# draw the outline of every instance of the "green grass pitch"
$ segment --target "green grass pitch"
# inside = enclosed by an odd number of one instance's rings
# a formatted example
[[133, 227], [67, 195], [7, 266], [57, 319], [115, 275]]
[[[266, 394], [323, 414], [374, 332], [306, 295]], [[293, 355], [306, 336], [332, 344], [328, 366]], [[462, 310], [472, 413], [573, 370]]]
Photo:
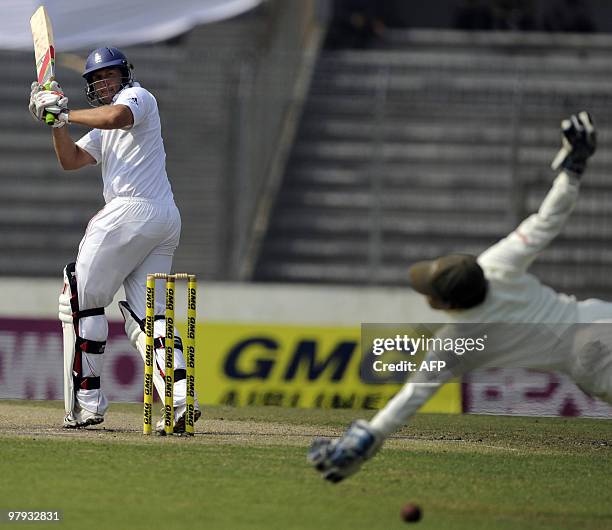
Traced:
[[472, 416], [420, 415], [386, 444], [385, 448], [356, 475], [336, 486], [325, 482], [305, 463], [306, 448], [314, 435], [337, 435], [351, 419], [365, 415], [354, 411], [208, 407], [193, 438], [144, 437], [141, 433], [141, 405], [114, 405], [109, 411], [106, 423], [86, 431], [72, 432], [59, 428], [63, 414], [61, 403], [0, 401], [0, 510], [63, 510], [62, 523], [20, 523], [16, 526], [104, 529], [168, 529], [203, 528], [216, 530], [261, 529], [382, 529], [405, 528], [398, 513], [406, 501], [421, 505], [424, 518], [416, 524], [418, 529], [573, 529], [612, 529], [612, 421], [606, 420]]

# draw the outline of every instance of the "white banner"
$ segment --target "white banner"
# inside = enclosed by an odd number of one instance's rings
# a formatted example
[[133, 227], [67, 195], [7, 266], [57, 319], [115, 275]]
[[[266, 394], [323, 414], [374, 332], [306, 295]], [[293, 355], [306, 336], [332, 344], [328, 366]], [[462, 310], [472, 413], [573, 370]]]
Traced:
[[89, 0], [3, 0], [0, 21], [0, 49], [33, 49], [29, 20], [39, 5], [45, 4], [53, 25], [56, 48], [61, 52], [101, 46], [123, 46], [160, 41], [182, 34], [198, 24], [210, 23], [233, 17], [256, 7], [262, 0], [172, 0]]

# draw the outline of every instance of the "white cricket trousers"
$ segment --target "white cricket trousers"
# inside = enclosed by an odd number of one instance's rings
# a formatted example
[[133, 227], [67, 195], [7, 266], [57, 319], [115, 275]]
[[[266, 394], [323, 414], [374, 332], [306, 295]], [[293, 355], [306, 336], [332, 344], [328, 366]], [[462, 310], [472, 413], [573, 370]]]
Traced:
[[[159, 202], [147, 199], [118, 197], [112, 200], [90, 220], [79, 248], [76, 264], [76, 272], [79, 306], [80, 310], [104, 307], [110, 305], [119, 288], [123, 285], [127, 301], [139, 318], [144, 318], [145, 308], [146, 277], [148, 273], [167, 273], [171, 271], [173, 255], [179, 243], [181, 227], [180, 214], [174, 202]], [[79, 322], [79, 335], [84, 339], [101, 342], [106, 341], [108, 334], [108, 324], [104, 314], [82, 318]], [[103, 415], [109, 405], [101, 388], [89, 390], [78, 389], [76, 399], [82, 408]], [[103, 355], [90, 355], [83, 353], [83, 377], [102, 375]], [[158, 296], [156, 300], [155, 314], [164, 314], [164, 299]]]

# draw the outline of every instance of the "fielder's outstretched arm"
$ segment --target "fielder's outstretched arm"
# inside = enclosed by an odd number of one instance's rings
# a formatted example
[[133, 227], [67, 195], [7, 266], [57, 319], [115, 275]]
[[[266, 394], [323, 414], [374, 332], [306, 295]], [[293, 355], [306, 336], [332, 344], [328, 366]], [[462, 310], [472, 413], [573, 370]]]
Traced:
[[587, 112], [582, 112], [562, 122], [563, 145], [552, 165], [554, 169], [563, 169], [556, 178], [551, 189], [542, 203], [538, 211], [527, 218], [511, 234], [488, 249], [477, 259], [482, 266], [496, 267], [511, 272], [524, 272], [535, 259], [562, 230], [574, 208], [579, 194], [580, 178], [586, 166], [587, 159], [594, 153], [596, 145], [596, 133], [590, 117]]
[[497, 267], [512, 272], [524, 272], [536, 258], [562, 230], [574, 208], [579, 194], [579, 181], [577, 177], [564, 171], [558, 175], [538, 211], [527, 218], [509, 235], [495, 244], [480, 255], [478, 259], [481, 266]]

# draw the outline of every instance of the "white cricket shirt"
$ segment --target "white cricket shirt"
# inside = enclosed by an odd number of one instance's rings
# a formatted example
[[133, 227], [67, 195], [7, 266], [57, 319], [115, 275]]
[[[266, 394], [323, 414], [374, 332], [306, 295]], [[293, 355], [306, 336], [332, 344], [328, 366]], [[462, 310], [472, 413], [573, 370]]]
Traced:
[[[453, 336], [456, 332], [469, 330], [475, 334], [488, 334], [486, 350], [481, 354], [471, 356], [476, 365], [482, 365], [483, 358], [488, 358], [486, 364], [497, 367], [508, 366], [538, 365], [543, 367], [562, 366], [571, 348], [575, 346], [573, 336], [580, 329], [574, 324], [595, 322], [612, 319], [612, 304], [594, 299], [578, 302], [575, 297], [562, 294], [543, 284], [534, 276], [526, 271], [538, 255], [562, 230], [576, 203], [579, 192], [579, 180], [563, 172], [558, 175], [538, 211], [523, 221], [516, 230], [481, 254], [477, 259], [489, 283], [489, 288], [485, 301], [472, 309], [446, 312], [453, 324], [440, 329], [440, 336]], [[525, 324], [516, 326], [487, 327], [486, 323]], [[564, 335], [563, 345], [555, 339]]]
[[470, 310], [458, 312], [458, 319], [473, 322], [569, 323], [579, 322], [577, 301], [574, 297], [558, 293], [542, 283], [534, 276], [526, 271], [536, 258], [561, 231], [574, 208], [579, 192], [579, 180], [562, 172], [557, 177], [538, 211], [523, 221], [510, 235], [496, 243], [478, 257], [478, 262], [482, 268], [489, 283], [489, 292], [484, 303]]
[[103, 193], [106, 204], [116, 197], [128, 197], [149, 199], [159, 201], [173, 201], [173, 196], [165, 167], [166, 156], [161, 133], [161, 124], [156, 99], [152, 94], [135, 82], [134, 85], [123, 89], [113, 98], [113, 105], [121, 104], [129, 107], [133, 115], [134, 123], [130, 128], [109, 130], [93, 129], [75, 143], [90, 154], [101, 166], [103, 182]]

